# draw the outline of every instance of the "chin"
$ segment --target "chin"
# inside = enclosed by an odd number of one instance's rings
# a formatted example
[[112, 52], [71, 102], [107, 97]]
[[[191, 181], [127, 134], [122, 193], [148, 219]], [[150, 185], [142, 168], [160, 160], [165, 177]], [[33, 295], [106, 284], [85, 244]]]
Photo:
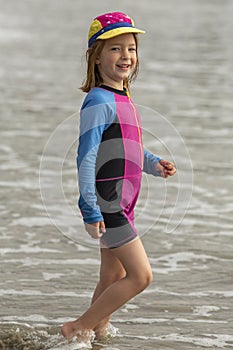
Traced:
[[120, 78], [123, 80], [125, 80], [129, 78], [130, 74], [131, 73], [126, 73], [128, 74], [122, 74]]

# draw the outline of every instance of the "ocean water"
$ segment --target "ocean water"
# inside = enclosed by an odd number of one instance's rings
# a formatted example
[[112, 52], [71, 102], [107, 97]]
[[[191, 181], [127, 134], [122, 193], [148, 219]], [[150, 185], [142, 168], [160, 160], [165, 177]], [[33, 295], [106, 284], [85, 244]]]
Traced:
[[[231, 0], [214, 1], [204, 0], [167, 0], [162, 2], [147, 0], [136, 4], [131, 0], [117, 6], [112, 0], [95, 2], [28, 0], [16, 1], [1, 2], [0, 27], [0, 106], [1, 110], [0, 169], [1, 200], [0, 205], [0, 349], [63, 350], [84, 348], [121, 350], [130, 349], [160, 350], [233, 349], [232, 314], [233, 293], [232, 254], [233, 222], [233, 163], [232, 148], [233, 144], [232, 99], [233, 78], [232, 17], [233, 4]], [[132, 95], [141, 112], [144, 129], [144, 141], [147, 148], [163, 157], [174, 160], [178, 170], [177, 175], [167, 180], [145, 176], [136, 212], [136, 221], [150, 260], [154, 274], [154, 281], [150, 287], [119, 310], [113, 315], [112, 324], [119, 330], [115, 335], [115, 328], [110, 329], [113, 336], [102, 342], [67, 344], [60, 335], [60, 327], [65, 321], [76, 318], [87, 308], [98, 277], [99, 263], [99, 250], [97, 244], [88, 238], [82, 227], [82, 223], [76, 206], [77, 196], [77, 184], [75, 162], [78, 128], [78, 112], [84, 96], [78, 89], [84, 76], [86, 37], [90, 20], [98, 14], [119, 9], [130, 14], [138, 25], [146, 30], [147, 34], [140, 37], [140, 74], [132, 89]]]

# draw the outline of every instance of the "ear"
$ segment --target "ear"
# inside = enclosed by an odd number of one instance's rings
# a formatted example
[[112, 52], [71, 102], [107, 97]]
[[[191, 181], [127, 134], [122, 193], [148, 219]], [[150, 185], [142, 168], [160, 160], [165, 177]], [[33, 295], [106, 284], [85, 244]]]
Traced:
[[99, 65], [100, 63], [99, 57], [97, 57], [95, 63], [95, 64]]

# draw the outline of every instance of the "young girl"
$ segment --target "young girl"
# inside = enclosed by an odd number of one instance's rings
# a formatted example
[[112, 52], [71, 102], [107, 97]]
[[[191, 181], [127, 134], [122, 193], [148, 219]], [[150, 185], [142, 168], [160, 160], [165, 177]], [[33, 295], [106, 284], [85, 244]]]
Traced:
[[174, 174], [176, 170], [173, 163], [160, 159], [143, 148], [140, 117], [129, 93], [129, 83], [136, 78], [139, 66], [138, 57], [138, 41], [137, 34], [145, 32], [136, 28], [132, 19], [123, 13], [115, 12], [101, 15], [93, 20], [89, 32], [87, 58], [88, 66], [86, 79], [81, 89], [88, 93], [82, 106], [80, 120], [80, 135], [77, 161], [78, 165], [80, 197], [79, 206], [83, 216], [85, 228], [92, 238], [100, 240], [101, 257], [100, 278], [94, 293], [91, 305], [87, 311], [75, 321], [65, 323], [62, 328], [62, 335], [67, 338], [79, 337], [94, 331], [97, 338], [104, 336], [108, 328], [111, 314], [147, 287], [152, 282], [152, 273], [148, 258], [134, 225], [134, 210], [140, 190], [142, 171], [166, 178]]

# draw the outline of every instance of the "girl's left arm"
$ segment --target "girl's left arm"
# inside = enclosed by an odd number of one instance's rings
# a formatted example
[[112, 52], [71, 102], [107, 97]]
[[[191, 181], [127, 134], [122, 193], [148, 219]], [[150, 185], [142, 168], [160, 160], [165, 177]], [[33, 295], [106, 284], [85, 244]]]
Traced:
[[147, 173], [147, 174], [151, 174], [155, 176], [159, 176], [165, 178], [166, 178], [175, 174], [176, 173], [176, 169], [173, 163], [169, 161], [164, 160], [159, 157], [156, 156], [150, 152], [145, 149], [144, 150], [144, 162], [143, 171]]

